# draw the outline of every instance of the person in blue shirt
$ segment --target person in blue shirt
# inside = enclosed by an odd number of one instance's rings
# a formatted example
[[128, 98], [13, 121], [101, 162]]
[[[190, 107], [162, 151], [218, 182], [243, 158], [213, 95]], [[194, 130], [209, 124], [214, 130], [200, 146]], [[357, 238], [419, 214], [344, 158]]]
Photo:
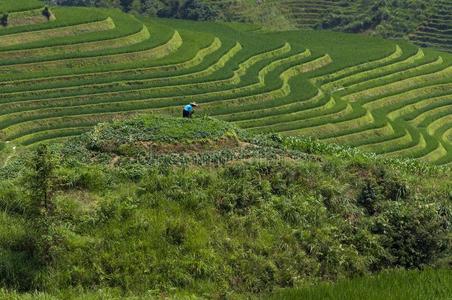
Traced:
[[193, 113], [194, 113], [194, 108], [199, 106], [194, 102], [184, 106], [183, 111], [183, 117], [186, 118], [191, 118]]

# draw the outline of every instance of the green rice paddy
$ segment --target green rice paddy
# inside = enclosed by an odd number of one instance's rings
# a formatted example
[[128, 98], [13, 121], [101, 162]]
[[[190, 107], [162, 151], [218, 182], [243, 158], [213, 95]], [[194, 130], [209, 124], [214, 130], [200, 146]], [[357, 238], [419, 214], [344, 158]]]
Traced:
[[[426, 48], [420, 49], [407, 41], [390, 41], [372, 37], [325, 31], [302, 30], [273, 33], [258, 32], [248, 25], [140, 18], [111, 9], [75, 8], [51, 8], [55, 20], [0, 28], [0, 141], [20, 145], [32, 145], [40, 142], [58, 140], [87, 131], [97, 123], [147, 112], [179, 115], [184, 104], [196, 100], [201, 106], [195, 115], [211, 115], [237, 124], [254, 132], [277, 132], [283, 135], [306, 135], [330, 142], [350, 145], [385, 156], [414, 158], [440, 164], [452, 164], [452, 54]], [[45, 6], [40, 1], [1, 1], [0, 12], [26, 12]]]
[[333, 284], [323, 283], [315, 286], [311, 286], [297, 289], [280, 290], [270, 297], [270, 299], [282, 299], [287, 300], [292, 299], [305, 300], [337, 300], [341, 299], [354, 300], [359, 300], [363, 299], [372, 300], [384, 299], [393, 300], [435, 299], [440, 300], [444, 300], [449, 299], [452, 292], [452, 274], [451, 270], [437, 270], [409, 271], [395, 270], [397, 271], [384, 272], [375, 276], [370, 276], [352, 279], [353, 280], [343, 280]]

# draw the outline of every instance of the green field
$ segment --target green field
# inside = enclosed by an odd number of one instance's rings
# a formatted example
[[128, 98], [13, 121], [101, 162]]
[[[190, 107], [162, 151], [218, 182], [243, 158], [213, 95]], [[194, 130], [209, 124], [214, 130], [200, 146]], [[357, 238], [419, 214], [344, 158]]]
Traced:
[[37, 0], [15, 1], [17, 0], [2, 0], [0, 3], [0, 12], [4, 13], [8, 13], [17, 12], [36, 9], [42, 7], [43, 7], [43, 3], [41, 1]]
[[[259, 32], [254, 25], [223, 23], [206, 23], [164, 19], [137, 18], [112, 9], [70, 8], [51, 8], [55, 19], [48, 22], [0, 28], [0, 140], [17, 145], [29, 145], [80, 134], [100, 122], [146, 112], [179, 115], [182, 105], [194, 100], [202, 105], [196, 115], [208, 115], [232, 122], [253, 132], [278, 132], [283, 135], [310, 136], [324, 141], [350, 145], [388, 157], [408, 157], [440, 164], [452, 164], [452, 55], [427, 48], [420, 49], [405, 41], [391, 41], [365, 36], [323, 31], [295, 31], [272, 33]], [[2, 10], [19, 11], [33, 10], [39, 2], [38, 1], [2, 2]]]
[[354, 300], [359, 300], [363, 299], [370, 300], [388, 299], [389, 300], [442, 299], [444, 300], [449, 299], [452, 292], [452, 270], [428, 270], [426, 271], [401, 271], [389, 272], [370, 277], [358, 278], [351, 280], [344, 280], [334, 284], [320, 284], [316, 286], [290, 290], [283, 290], [275, 293], [270, 299], [326, 300], [337, 300], [341, 299]]

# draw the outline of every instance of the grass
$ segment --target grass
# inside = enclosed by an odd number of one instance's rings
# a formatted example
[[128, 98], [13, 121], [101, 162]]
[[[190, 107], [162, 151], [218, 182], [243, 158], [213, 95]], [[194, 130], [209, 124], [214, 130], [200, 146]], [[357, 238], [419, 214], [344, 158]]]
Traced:
[[333, 284], [320, 284], [315, 286], [296, 289], [279, 291], [272, 295], [269, 299], [307, 299], [311, 300], [344, 299], [356, 300], [365, 299], [371, 300], [382, 299], [406, 300], [423, 299], [432, 299], [445, 300], [449, 299], [452, 292], [452, 270], [425, 270], [423, 271], [389, 271], [376, 276], [352, 279], [353, 280], [343, 280]]
[[3, 0], [0, 4], [0, 12], [9, 12], [7, 13], [22, 11], [30, 10], [38, 8], [41, 8], [43, 5], [41, 1], [37, 0], [18, 1], [12, 0]]
[[48, 29], [21, 33], [17, 33], [5, 35], [0, 36], [0, 41], [2, 45], [6, 46], [10, 46], [29, 43], [48, 39], [50, 37], [61, 37], [68, 36], [90, 31], [93, 32], [113, 29], [115, 26], [111, 18], [106, 18], [104, 20], [64, 27], [52, 29]]
[[[99, 124], [91, 130], [81, 122], [102, 121], [100, 113], [96, 119], [66, 118], [68, 125], [61, 128], [51, 127], [24, 135], [19, 138], [27, 147], [13, 149], [13, 143], [6, 143], [0, 157], [0, 208], [0, 271], [10, 275], [0, 282], [0, 297], [10, 299], [141, 299], [227, 296], [234, 299], [282, 297], [286, 294], [304, 293], [305, 289], [277, 291], [282, 288], [320, 285], [335, 289], [329, 282], [338, 282], [337, 286], [360, 286], [368, 292], [375, 289], [367, 283], [386, 277], [385, 268], [413, 269], [430, 266], [447, 266], [449, 259], [450, 169], [410, 160], [386, 159], [351, 148], [321, 143], [312, 139], [255, 134], [243, 130], [230, 123], [207, 117], [187, 119], [145, 114], [134, 118]], [[56, 138], [62, 143], [48, 145], [50, 162], [52, 166], [52, 201], [54, 210], [45, 227], [41, 226], [29, 196], [33, 170], [30, 166], [36, 159], [36, 146]], [[388, 281], [399, 287], [418, 283], [413, 278], [418, 272], [407, 271], [394, 280], [388, 279], [372, 286], [388, 288]], [[373, 200], [372, 212], [362, 198], [366, 191]], [[38, 247], [50, 239], [52, 247], [41, 254]], [[52, 264], [42, 263], [39, 257], [52, 254]], [[423, 283], [427, 277], [434, 283], [437, 277], [421, 274]], [[450, 292], [442, 287], [437, 294]], [[87, 132], [79, 137], [67, 139], [82, 132]], [[359, 274], [367, 277], [353, 279]]]

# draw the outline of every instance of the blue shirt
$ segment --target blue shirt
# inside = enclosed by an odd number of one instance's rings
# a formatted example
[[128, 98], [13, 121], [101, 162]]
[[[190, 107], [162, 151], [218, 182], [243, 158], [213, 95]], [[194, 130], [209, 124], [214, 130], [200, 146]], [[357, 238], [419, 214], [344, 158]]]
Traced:
[[189, 105], [184, 106], [184, 111], [191, 112], [193, 111], [193, 109], [192, 105], [188, 104]]

